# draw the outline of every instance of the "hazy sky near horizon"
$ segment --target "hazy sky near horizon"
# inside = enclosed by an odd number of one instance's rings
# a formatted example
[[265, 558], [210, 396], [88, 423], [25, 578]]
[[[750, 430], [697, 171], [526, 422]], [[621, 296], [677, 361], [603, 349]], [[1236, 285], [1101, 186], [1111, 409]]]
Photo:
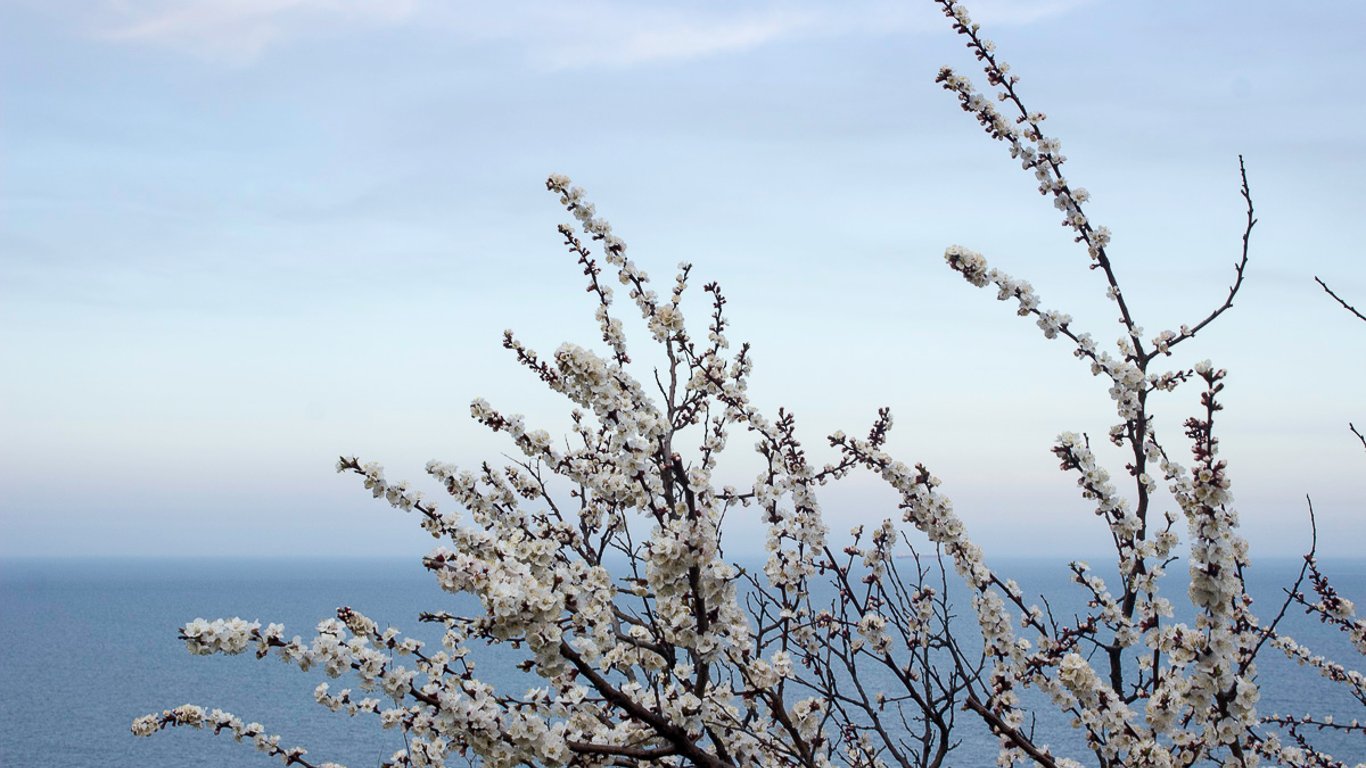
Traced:
[[[421, 554], [432, 540], [331, 466], [342, 452], [384, 462], [390, 477], [419, 481], [427, 458], [469, 465], [511, 449], [467, 418], [476, 395], [562, 435], [568, 410], [499, 347], [504, 327], [544, 354], [567, 340], [594, 345], [593, 306], [554, 228], [568, 218], [542, 186], [550, 171], [574, 177], [665, 291], [680, 260], [694, 262], [695, 288], [717, 279], [729, 295], [733, 340], [754, 343], [756, 403], [793, 408], [813, 457], [825, 460], [824, 434], [864, 431], [881, 404], [895, 410], [894, 453], [930, 465], [989, 554], [1089, 555], [1104, 551], [1107, 536], [1048, 449], [1060, 430], [1103, 436], [1113, 417], [1105, 387], [1058, 342], [944, 267], [943, 247], [959, 242], [1034, 285], [1045, 302], [1103, 341], [1119, 334], [1101, 282], [1032, 181], [933, 81], [941, 64], [984, 78], [932, 2], [439, 3], [426, 0], [13, 0], [0, 7], [0, 463], [0, 556]], [[1244, 290], [1231, 313], [1171, 358], [1174, 367], [1208, 357], [1231, 371], [1219, 424], [1239, 506], [1255, 554], [1294, 555], [1306, 547], [1305, 494], [1313, 496], [1325, 555], [1359, 555], [1366, 540], [1366, 456], [1346, 425], [1366, 423], [1366, 328], [1318, 290], [1315, 274], [1365, 306], [1366, 99], [1351, 78], [1366, 67], [1366, 4], [1156, 3], [1000, 0], [969, 5], [1069, 158], [1067, 177], [1092, 191], [1091, 219], [1114, 230], [1112, 258], [1148, 336], [1202, 318], [1228, 290], [1244, 221], [1236, 168], [1244, 154], [1259, 218]], [[856, 476], [823, 497], [832, 532], [895, 513], [894, 498], [870, 476]], [[1197, 402], [1194, 389], [1157, 400], [1169, 450], [1186, 452], [1178, 427]], [[736, 555], [762, 547], [755, 523], [736, 519]], [[748, 437], [735, 437], [733, 481], [752, 476]], [[628, 322], [644, 361], [649, 337]]]

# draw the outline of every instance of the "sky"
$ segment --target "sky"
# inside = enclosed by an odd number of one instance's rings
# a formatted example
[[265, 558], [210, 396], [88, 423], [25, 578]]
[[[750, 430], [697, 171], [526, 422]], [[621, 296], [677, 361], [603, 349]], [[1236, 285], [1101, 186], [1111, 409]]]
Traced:
[[[814, 459], [831, 459], [822, 437], [837, 429], [862, 433], [883, 404], [897, 417], [889, 449], [909, 463], [927, 463], [988, 555], [1096, 556], [1108, 537], [1048, 449], [1062, 430], [1103, 436], [1114, 416], [1105, 387], [1059, 343], [944, 267], [944, 247], [961, 243], [1035, 286], [1043, 300], [1104, 341], [1119, 335], [1102, 283], [1029, 177], [933, 82], [940, 65], [977, 74], [972, 59], [931, 2], [430, 2], [426, 0], [12, 0], [0, 5], [0, 497], [0, 557], [419, 555], [433, 544], [416, 526], [331, 469], [339, 453], [384, 462], [390, 477], [421, 481], [428, 458], [470, 466], [512, 450], [467, 417], [475, 396], [563, 435], [569, 409], [499, 347], [504, 327], [544, 354], [566, 341], [596, 343], [592, 303], [554, 228], [568, 218], [543, 187], [547, 173], [566, 173], [585, 188], [642, 268], [667, 287], [680, 260], [728, 293], [732, 339], [754, 344], [753, 399], [770, 413], [790, 407]], [[1365, 303], [1366, 105], [1350, 74], [1366, 69], [1366, 4], [1242, 2], [1165, 3], [999, 0], [969, 5], [1069, 158], [1067, 176], [1092, 192], [1091, 219], [1112, 228], [1115, 269], [1148, 336], [1207, 315], [1231, 283], [1245, 214], [1238, 190], [1238, 154], [1245, 156], [1258, 218], [1245, 285], [1230, 313], [1170, 359], [1172, 368], [1207, 358], [1230, 371], [1218, 430], [1253, 556], [1295, 556], [1307, 547], [1306, 495], [1314, 500], [1323, 555], [1359, 555], [1366, 538], [1366, 454], [1346, 425], [1366, 423], [1366, 326], [1335, 305], [1312, 280], [1317, 274], [1359, 307]], [[874, 477], [856, 475], [821, 496], [832, 531], [896, 514], [895, 499]], [[1175, 453], [1188, 451], [1178, 426], [1197, 406], [1193, 389], [1157, 399], [1158, 427]], [[723, 476], [737, 483], [754, 476], [750, 437], [736, 437]], [[741, 557], [762, 547], [756, 522], [732, 518], [731, 552]], [[648, 335], [631, 325], [638, 359], [650, 361]]]

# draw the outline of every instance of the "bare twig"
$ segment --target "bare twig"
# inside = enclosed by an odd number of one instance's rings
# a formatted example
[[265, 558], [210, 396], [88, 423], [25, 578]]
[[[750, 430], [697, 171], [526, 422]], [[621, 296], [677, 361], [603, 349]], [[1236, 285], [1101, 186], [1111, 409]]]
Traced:
[[1320, 278], [1315, 276], [1315, 280], [1329, 296], [1330, 296], [1340, 305], [1361, 320], [1366, 321], [1366, 316], [1339, 296]]
[[1239, 167], [1241, 183], [1241, 194], [1246, 204], [1246, 222], [1243, 234], [1240, 260], [1235, 266], [1235, 279], [1223, 303], [1193, 327], [1183, 327], [1178, 335], [1168, 344], [1168, 348], [1189, 338], [1215, 320], [1233, 305], [1233, 301], [1242, 284], [1249, 255], [1250, 237], [1256, 221], [1243, 155], [1239, 155]]

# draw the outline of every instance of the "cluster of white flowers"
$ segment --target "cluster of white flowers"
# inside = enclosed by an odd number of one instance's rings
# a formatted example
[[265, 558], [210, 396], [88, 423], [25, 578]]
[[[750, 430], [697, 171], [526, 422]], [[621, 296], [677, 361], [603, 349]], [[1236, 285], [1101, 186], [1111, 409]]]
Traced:
[[278, 638], [283, 632], [283, 627], [278, 624], [270, 624], [265, 633], [260, 633], [260, 622], [248, 622], [238, 617], [227, 619], [218, 619], [211, 622], [198, 617], [181, 628], [181, 635], [191, 653], [199, 655], [207, 655], [216, 653], [235, 654], [243, 652], [252, 644], [255, 638], [274, 637]]
[[[1069, 645], [1044, 633], [1037, 641], [1040, 651], [1014, 670], [1022, 682], [1047, 690], [1062, 708], [1073, 711], [1095, 749], [1111, 757], [1124, 753], [1144, 764], [1176, 764], [1225, 748], [1235, 755], [1252, 751], [1247, 734], [1257, 725], [1255, 667], [1251, 660], [1264, 633], [1249, 612], [1240, 575], [1247, 562], [1245, 541], [1239, 536], [1224, 463], [1217, 459], [1218, 441], [1211, 428], [1224, 373], [1205, 361], [1190, 371], [1148, 375], [1145, 368], [1152, 357], [1134, 346], [1143, 331], [1129, 322], [1129, 333], [1118, 341], [1121, 358], [1096, 350], [1088, 335], [1071, 335], [1066, 315], [1042, 311], [1028, 284], [989, 268], [981, 255], [956, 245], [945, 252], [949, 265], [976, 286], [998, 285], [1000, 299], [1016, 298], [1022, 315], [1036, 314], [1047, 337], [1065, 334], [1077, 341], [1077, 356], [1091, 359], [1093, 374], [1105, 374], [1112, 383], [1110, 393], [1122, 422], [1110, 430], [1115, 444], [1133, 444], [1136, 462], [1128, 467], [1142, 506], [1135, 513], [1080, 435], [1064, 432], [1054, 449], [1065, 470], [1076, 471], [1083, 496], [1096, 502], [1096, 513], [1109, 523], [1125, 594], [1118, 600], [1085, 565], [1074, 566], [1078, 581], [1091, 593], [1096, 619], [1110, 629], [1112, 655], [1143, 640], [1158, 656], [1140, 659], [1138, 685], [1147, 687], [1146, 729], [1140, 726], [1112, 687], [1078, 654], [1057, 655]], [[1158, 595], [1158, 580], [1177, 541], [1168, 512], [1166, 529], [1149, 533], [1146, 510], [1159, 485], [1145, 469], [1149, 461], [1160, 464], [1175, 499], [1188, 521], [1191, 541], [1190, 599], [1199, 612], [1196, 630], [1180, 625], [1162, 626], [1162, 618], [1172, 616], [1171, 602]], [[1194, 376], [1207, 382], [1202, 398], [1207, 415], [1186, 422], [1198, 468], [1191, 472], [1168, 459], [1153, 435], [1145, 399], [1150, 391], [1168, 391]], [[1165, 354], [1178, 335], [1167, 331], [1154, 339], [1155, 354]], [[1001, 646], [999, 635], [983, 624], [988, 649]], [[1056, 683], [1039, 673], [1048, 664], [1058, 665]], [[984, 606], [995, 602], [985, 595], [978, 597], [979, 619]], [[1169, 667], [1157, 670], [1154, 659], [1166, 656]], [[1001, 663], [994, 674], [1011, 674], [1011, 666]], [[1002, 662], [1013, 658], [1000, 652]]]
[[[1061, 140], [1044, 135], [1042, 127], [1047, 115], [1025, 109], [1015, 88], [1019, 77], [1010, 74], [1010, 66], [996, 57], [994, 43], [980, 36], [980, 26], [973, 21], [963, 5], [953, 0], [938, 0], [946, 15], [953, 19], [956, 31], [968, 37], [970, 47], [983, 66], [989, 85], [997, 89], [994, 100], [977, 91], [970, 79], [947, 67], [941, 69], [936, 81], [957, 96], [963, 109], [975, 116], [988, 135], [1007, 144], [1011, 157], [1020, 161], [1021, 167], [1035, 176], [1040, 194], [1052, 196], [1054, 206], [1064, 214], [1062, 224], [1076, 231], [1078, 240], [1086, 243], [1093, 260], [1105, 261], [1104, 250], [1110, 239], [1109, 230], [1103, 227], [1093, 227], [1081, 207], [1091, 196], [1084, 188], [1072, 186], [1061, 173], [1067, 158], [1061, 152]], [[1007, 117], [998, 110], [994, 102], [1002, 102], [1016, 109], [1017, 117]]]
[[238, 741], [249, 741], [261, 752], [280, 759], [285, 765], [300, 765], [306, 768], [345, 768], [339, 764], [330, 762], [314, 764], [303, 758], [308, 752], [300, 747], [286, 748], [279, 747], [281, 736], [267, 734], [262, 724], [254, 722], [247, 723], [237, 716], [219, 709], [207, 710], [197, 705], [186, 704], [157, 714], [151, 714], [138, 718], [133, 722], [131, 730], [136, 736], [149, 736], [165, 728], [178, 726], [211, 729], [216, 733], [228, 732]]
[[1119, 496], [1107, 470], [1100, 466], [1086, 441], [1078, 433], [1066, 432], [1058, 436], [1054, 452], [1061, 460], [1063, 470], [1075, 470], [1078, 474], [1077, 484], [1082, 490], [1083, 497], [1096, 502], [1095, 514], [1107, 520], [1121, 558], [1120, 571], [1124, 574], [1133, 573], [1136, 567], [1133, 558], [1136, 553], [1138, 535], [1142, 528], [1142, 522], [1131, 512], [1127, 499]]
[[[604, 252], [635, 300], [656, 342], [666, 346], [673, 386], [657, 406], [626, 367], [629, 358], [615, 322], [603, 324], [611, 358], [565, 343], [547, 363], [508, 333], [503, 344], [548, 385], [574, 402], [575, 446], [557, 447], [547, 433], [478, 399], [470, 407], [474, 419], [509, 436], [526, 460], [473, 472], [435, 461], [426, 468], [466, 514], [443, 513], [406, 483], [388, 481], [381, 466], [344, 456], [337, 470], [358, 474], [369, 492], [402, 510], [422, 512], [424, 528], [444, 542], [424, 560], [444, 589], [478, 596], [481, 616], [439, 616], [447, 625], [444, 650], [431, 654], [348, 608], [321, 624], [313, 641], [285, 640], [278, 624], [262, 634], [259, 623], [195, 621], [183, 633], [196, 652], [237, 652], [254, 643], [305, 668], [358, 676], [361, 687], [412, 705], [381, 710], [378, 698], [318, 687], [315, 698], [329, 710], [377, 714], [383, 726], [404, 729], [411, 744], [395, 763], [439, 765], [452, 753], [474, 753], [490, 765], [608, 763], [643, 750], [690, 759], [718, 750], [746, 763], [769, 763], [794, 750], [820, 765], [830, 759], [819, 735], [822, 711], [815, 701], [793, 704], [782, 692], [796, 665], [789, 650], [755, 638], [737, 595], [738, 570], [720, 557], [720, 521], [728, 505], [757, 504], [770, 524], [769, 586], [786, 594], [794, 612], [783, 618], [783, 644], [811, 635], [807, 609], [798, 606], [826, 536], [813, 489], [838, 468], [816, 472], [806, 464], [789, 414], [771, 422], [749, 404], [746, 393], [750, 365], [746, 348], [727, 362], [721, 294], [712, 285], [714, 311], [705, 349], [692, 345], [679, 310], [688, 268], [682, 266], [669, 301], [661, 302], [578, 188], [554, 177], [549, 184]], [[523, 647], [531, 654], [526, 664], [552, 684], [537, 696], [509, 697], [470, 676], [466, 642], [475, 638]], [[755, 431], [768, 466], [746, 494], [713, 489], [710, 476], [733, 424]], [[676, 434], [699, 423], [707, 428], [696, 462], [687, 465], [674, 445]], [[567, 479], [577, 488], [578, 510], [562, 512], [546, 485], [547, 474]], [[634, 574], [623, 582], [611, 576], [602, 557], [610, 550], [628, 554]], [[649, 536], [636, 544], [628, 517], [637, 513], [654, 522]], [[392, 653], [418, 655], [416, 670], [393, 664]], [[610, 290], [598, 290], [600, 320], [610, 303]], [[739, 679], [750, 693], [742, 697], [733, 686]]]
[[1312, 601], [1299, 592], [1291, 592], [1291, 598], [1302, 606], [1310, 613], [1318, 616], [1320, 621], [1335, 626], [1346, 635], [1358, 652], [1366, 655], [1366, 619], [1357, 616], [1355, 603], [1338, 593], [1320, 569], [1317, 561], [1311, 552], [1305, 559], [1304, 573], [1308, 574], [1318, 599]]
[[986, 259], [980, 254], [960, 246], [950, 246], [945, 252], [945, 258], [950, 267], [961, 274], [969, 282], [979, 287], [994, 285], [998, 288], [997, 299], [1017, 301], [1017, 314], [1024, 316], [1034, 315], [1038, 326], [1046, 338], [1052, 339], [1061, 335], [1074, 342], [1074, 356], [1090, 361], [1093, 375], [1104, 375], [1111, 381], [1110, 396], [1115, 402], [1120, 417], [1128, 421], [1138, 418], [1143, 409], [1142, 402], [1150, 388], [1169, 390], [1185, 379], [1186, 374], [1170, 373], [1149, 378], [1145, 369], [1149, 358], [1139, 353], [1133, 341], [1142, 335], [1141, 327], [1130, 325], [1128, 334], [1118, 339], [1116, 345], [1120, 354], [1118, 358], [1098, 348], [1090, 333], [1076, 333], [1071, 327], [1074, 319], [1068, 314], [1054, 310], [1040, 310], [1040, 300], [1029, 282], [1015, 278], [994, 268], [988, 268]]

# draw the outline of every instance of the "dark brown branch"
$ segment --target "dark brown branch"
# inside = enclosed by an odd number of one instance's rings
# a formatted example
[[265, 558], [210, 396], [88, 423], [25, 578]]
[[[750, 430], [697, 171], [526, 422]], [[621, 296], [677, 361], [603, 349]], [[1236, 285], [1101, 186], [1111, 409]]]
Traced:
[[1359, 319], [1366, 321], [1366, 316], [1339, 296], [1319, 277], [1315, 276], [1315, 280], [1322, 288], [1326, 292], [1340, 305]]
[[1233, 305], [1233, 301], [1242, 284], [1249, 256], [1250, 238], [1253, 229], [1257, 222], [1254, 213], [1254, 208], [1247, 179], [1246, 169], [1243, 156], [1239, 154], [1239, 167], [1241, 183], [1241, 194], [1246, 203], [1246, 223], [1242, 238], [1241, 258], [1235, 266], [1235, 279], [1223, 303], [1195, 326], [1187, 328], [1183, 327], [1178, 336], [1167, 344], [1169, 348], [1193, 336], [1220, 316]]
[[655, 760], [677, 754], [677, 749], [671, 746], [660, 748], [649, 748], [618, 745], [607, 745], [583, 742], [570, 741], [566, 743], [570, 750], [576, 753], [585, 754], [611, 755], [629, 757], [640, 760]]
[[729, 764], [708, 753], [690, 738], [684, 729], [672, 723], [662, 714], [648, 709], [614, 686], [565, 641], [560, 643], [560, 654], [576, 668], [608, 702], [628, 716], [652, 728], [659, 737], [672, 745], [678, 755], [683, 756], [697, 765], [707, 768], [732, 768]]

